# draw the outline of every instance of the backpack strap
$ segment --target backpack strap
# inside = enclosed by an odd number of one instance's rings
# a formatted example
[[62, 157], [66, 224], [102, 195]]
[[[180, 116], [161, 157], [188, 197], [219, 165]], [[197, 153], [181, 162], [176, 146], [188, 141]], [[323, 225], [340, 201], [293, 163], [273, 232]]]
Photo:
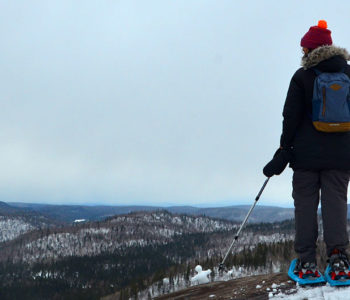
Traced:
[[316, 68], [312, 68], [312, 69], [316, 74], [317, 76], [321, 74], [322, 72]]
[[[321, 74], [322, 73], [319, 69], [315, 68], [312, 68], [312, 69], [316, 74], [317, 76]], [[342, 73], [345, 73], [346, 67], [344, 67], [338, 72]]]

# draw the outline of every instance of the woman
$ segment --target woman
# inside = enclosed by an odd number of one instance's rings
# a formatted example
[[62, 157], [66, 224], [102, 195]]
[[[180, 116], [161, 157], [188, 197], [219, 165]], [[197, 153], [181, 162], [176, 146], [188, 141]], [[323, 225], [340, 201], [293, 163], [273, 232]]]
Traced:
[[[301, 46], [303, 50], [302, 66], [292, 77], [283, 111], [283, 130], [280, 142], [280, 148], [276, 153], [273, 160], [264, 168], [264, 174], [269, 177], [280, 174], [288, 162], [293, 170], [293, 194], [295, 209], [296, 232], [295, 241], [295, 250], [299, 257], [296, 266], [295, 271], [301, 279], [309, 273], [317, 276], [316, 243], [318, 236], [318, 230], [317, 213], [320, 199], [325, 242], [327, 247], [327, 253], [333, 272], [348, 272], [349, 262], [346, 250], [349, 242], [347, 231], [347, 192], [350, 173], [350, 132], [327, 132], [319, 131], [314, 121], [315, 107], [313, 107], [314, 83], [319, 74], [326, 73], [346, 73], [346, 78], [350, 77], [350, 67], [346, 63], [350, 58], [349, 53], [344, 49], [332, 45], [331, 31], [327, 29], [327, 23], [322, 19], [317, 26], [312, 26], [301, 40]], [[325, 90], [322, 100], [326, 100]], [[340, 88], [334, 84], [334, 89]]]

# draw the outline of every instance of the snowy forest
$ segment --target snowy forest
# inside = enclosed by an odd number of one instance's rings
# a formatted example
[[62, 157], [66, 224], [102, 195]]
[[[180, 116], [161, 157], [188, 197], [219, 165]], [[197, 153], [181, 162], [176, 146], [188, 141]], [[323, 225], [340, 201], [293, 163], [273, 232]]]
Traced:
[[16, 298], [29, 299], [95, 299], [114, 294], [119, 299], [149, 299], [191, 286], [191, 278], [195, 275], [194, 268], [199, 264], [205, 269], [211, 269], [210, 279], [213, 281], [223, 279], [223, 277], [236, 278], [249, 275], [285, 271], [293, 254], [293, 240], [294, 224], [293, 220], [270, 223], [249, 223], [226, 263], [228, 271], [221, 275], [217, 268], [223, 256], [240, 224], [237, 222], [212, 218], [204, 216], [193, 216], [182, 214], [173, 214], [166, 211], [148, 211], [113, 216], [100, 221], [85, 222], [68, 224], [59, 223], [34, 215], [3, 214], [0, 220], [2, 229], [0, 239], [0, 299], [12, 299]]

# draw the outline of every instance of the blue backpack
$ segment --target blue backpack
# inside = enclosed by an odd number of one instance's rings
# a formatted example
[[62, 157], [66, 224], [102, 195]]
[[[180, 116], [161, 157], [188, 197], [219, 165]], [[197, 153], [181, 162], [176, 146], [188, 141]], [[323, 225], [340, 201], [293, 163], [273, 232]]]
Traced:
[[350, 131], [350, 79], [344, 72], [330, 73], [322, 73], [318, 70], [314, 69], [317, 75], [314, 84], [312, 104], [312, 121], [314, 126], [318, 131], [327, 132], [343, 132]]

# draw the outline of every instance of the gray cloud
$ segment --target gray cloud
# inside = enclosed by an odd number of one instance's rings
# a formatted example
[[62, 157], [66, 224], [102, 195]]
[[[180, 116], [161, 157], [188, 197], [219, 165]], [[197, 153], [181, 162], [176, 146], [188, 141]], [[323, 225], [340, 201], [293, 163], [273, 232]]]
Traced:
[[[0, 32], [2, 39], [0, 66], [1, 97], [0, 108], [0, 196], [2, 200], [57, 202], [132, 204], [237, 204], [252, 200], [263, 182], [262, 168], [278, 146], [282, 118], [281, 113], [290, 78], [299, 65], [301, 54], [299, 44], [301, 36], [321, 18], [326, 18], [333, 33], [333, 39], [337, 44], [348, 48], [346, 7], [350, 5], [344, 1], [342, 11], [334, 11], [333, 5], [325, 3], [315, 9], [315, 0], [297, 6], [294, 1], [252, 1], [248, 3], [228, 1], [38, 1], [29, 4], [21, 1], [8, 1], [0, 3]], [[291, 205], [290, 193], [291, 170], [273, 180], [264, 195], [267, 204]]]

